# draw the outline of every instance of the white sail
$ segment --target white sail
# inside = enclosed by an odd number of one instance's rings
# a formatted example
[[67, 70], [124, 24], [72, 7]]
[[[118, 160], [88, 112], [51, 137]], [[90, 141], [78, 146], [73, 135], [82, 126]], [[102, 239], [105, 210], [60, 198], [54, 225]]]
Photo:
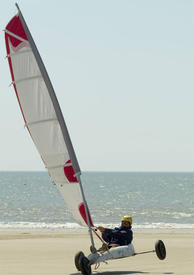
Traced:
[[46, 167], [53, 182], [56, 184], [73, 216], [78, 223], [85, 226], [87, 224], [93, 226], [89, 213], [87, 209], [85, 200], [80, 180], [81, 173], [73, 147], [54, 91], [51, 83], [41, 58], [20, 10], [18, 14], [12, 18], [6, 27], [5, 32], [5, 38], [8, 60], [13, 84], [18, 101], [26, 126], [41, 157]]

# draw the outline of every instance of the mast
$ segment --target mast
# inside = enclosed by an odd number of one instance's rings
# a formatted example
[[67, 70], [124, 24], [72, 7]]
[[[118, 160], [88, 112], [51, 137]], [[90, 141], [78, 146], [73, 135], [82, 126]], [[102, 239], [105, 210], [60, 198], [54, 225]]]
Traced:
[[89, 216], [87, 204], [83, 190], [83, 189], [80, 176], [81, 176], [81, 172], [77, 159], [71, 140], [69, 135], [68, 130], [63, 117], [61, 109], [54, 91], [54, 89], [51, 82], [43, 62], [31, 34], [26, 23], [21, 11], [17, 3], [15, 3], [19, 13], [18, 14], [27, 37], [36, 60], [40, 71], [45, 82], [45, 84], [47, 88], [56, 113], [57, 118], [59, 122], [62, 132], [63, 136], [70, 158], [75, 174], [74, 176], [77, 177], [79, 184], [83, 200], [86, 215], [91, 241], [92, 247], [94, 247], [94, 243], [90, 221]]

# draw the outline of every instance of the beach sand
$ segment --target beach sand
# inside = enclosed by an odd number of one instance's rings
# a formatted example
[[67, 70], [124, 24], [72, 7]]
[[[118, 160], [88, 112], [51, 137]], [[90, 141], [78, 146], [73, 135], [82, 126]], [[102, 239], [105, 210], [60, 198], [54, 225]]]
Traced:
[[[0, 275], [76, 275], [81, 274], [76, 269], [74, 265], [74, 255], [81, 250], [87, 255], [89, 252], [90, 240], [87, 232], [55, 231], [51, 232], [43, 231], [39, 232], [35, 231], [28, 232], [5, 231], [0, 233]], [[133, 242], [136, 252], [139, 252], [154, 249], [155, 241], [159, 239], [163, 240], [166, 246], [167, 254], [167, 258], [163, 261], [159, 260], [154, 253], [134, 256], [123, 259], [109, 261], [108, 264], [101, 264], [99, 268], [95, 271], [93, 267], [93, 274], [110, 275], [145, 274], [149, 275], [170, 274], [194, 275], [194, 232], [134, 232], [134, 240]], [[97, 246], [100, 246], [100, 241], [96, 240]]]

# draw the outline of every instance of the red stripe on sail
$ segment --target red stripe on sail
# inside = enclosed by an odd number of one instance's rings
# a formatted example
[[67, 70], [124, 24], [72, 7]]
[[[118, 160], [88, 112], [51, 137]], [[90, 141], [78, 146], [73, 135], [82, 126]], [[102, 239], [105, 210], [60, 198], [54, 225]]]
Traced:
[[[6, 27], [6, 31], [7, 30], [22, 38], [26, 40], [28, 40], [28, 39], [25, 32], [21, 22], [19, 16], [14, 16], [10, 21]], [[21, 42], [22, 44], [22, 41], [8, 34], [5, 34], [8, 36], [11, 43], [14, 48], [16, 48]]]
[[[84, 203], [81, 203], [79, 206], [79, 211], [83, 219], [87, 225], [88, 225], [86, 213]], [[89, 219], [90, 225], [92, 227], [94, 227], [90, 214], [88, 207], [87, 207]]]
[[71, 165], [65, 166], [64, 167], [64, 173], [69, 182], [72, 183], [78, 182], [77, 178], [75, 177], [75, 173], [73, 167], [71, 163], [71, 160], [68, 160], [65, 164], [65, 165], [69, 164]]
[[[15, 34], [21, 37], [26, 40], [27, 40], [27, 37], [24, 31], [24, 29], [21, 22], [19, 17], [18, 16], [14, 16], [10, 21], [6, 27], [6, 29]], [[16, 47], [23, 42], [13, 37], [5, 32], [5, 40], [7, 53], [8, 55], [10, 54], [10, 42], [14, 48], [15, 47]], [[26, 120], [20, 101], [15, 82], [13, 85], [16, 95], [22, 114], [25, 123], [26, 125]], [[13, 82], [15, 81], [11, 57], [9, 56], [8, 59], [8, 61], [10, 69], [11, 77]], [[29, 126], [26, 126], [28, 130], [32, 138], [32, 136], [28, 127]], [[16, 51], [17, 51], [17, 49], [13, 49]]]

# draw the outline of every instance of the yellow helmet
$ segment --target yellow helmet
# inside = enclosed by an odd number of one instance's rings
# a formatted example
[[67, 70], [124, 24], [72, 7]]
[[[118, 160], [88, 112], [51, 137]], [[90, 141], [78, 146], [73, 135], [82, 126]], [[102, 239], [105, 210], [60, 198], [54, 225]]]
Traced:
[[123, 221], [129, 222], [132, 226], [132, 217], [128, 216], [123, 216], [122, 218], [122, 222], [125, 222]]

